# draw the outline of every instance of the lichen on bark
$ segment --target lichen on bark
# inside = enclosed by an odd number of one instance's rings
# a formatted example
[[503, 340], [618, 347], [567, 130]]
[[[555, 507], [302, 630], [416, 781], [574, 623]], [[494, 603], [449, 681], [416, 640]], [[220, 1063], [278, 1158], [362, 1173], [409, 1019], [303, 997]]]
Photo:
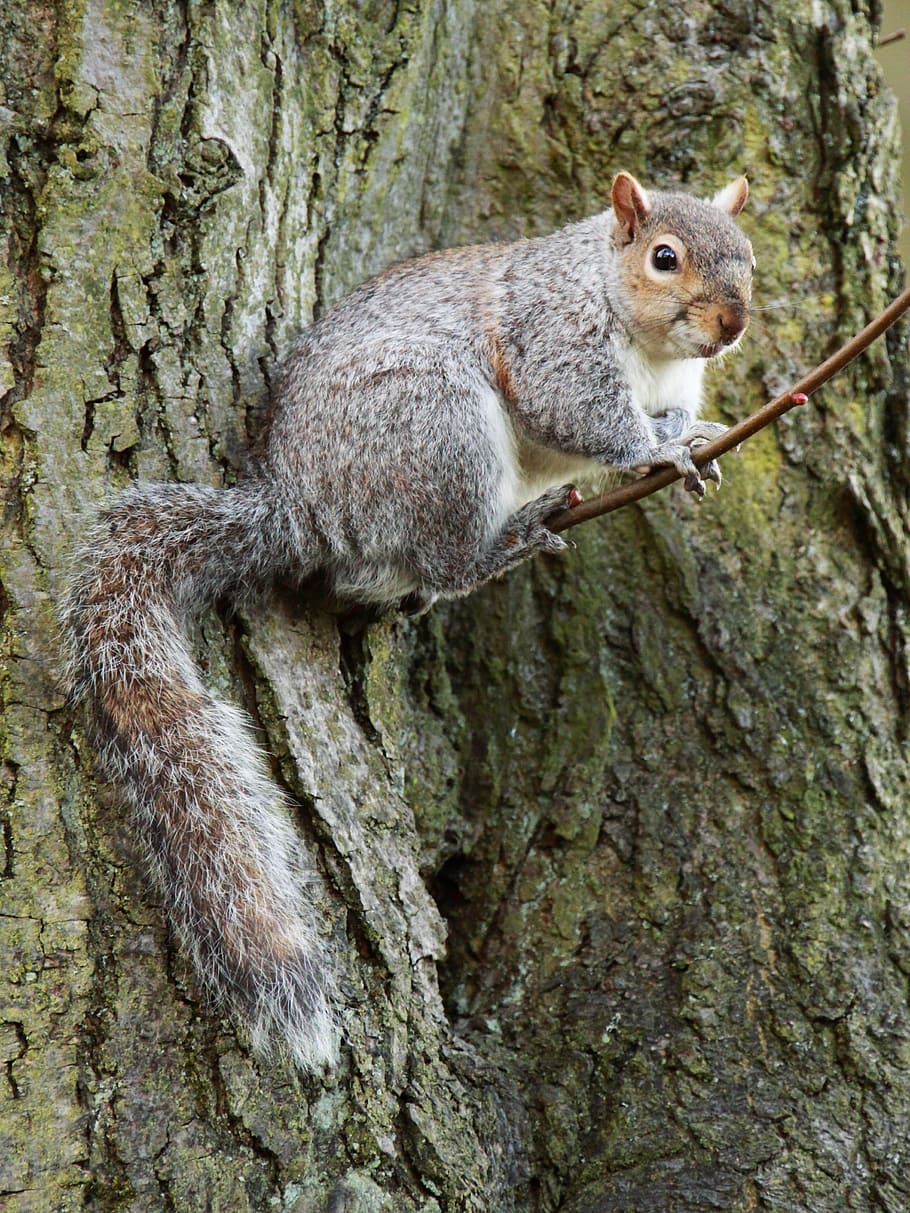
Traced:
[[201, 624], [198, 650], [210, 680], [252, 713], [322, 873], [325, 920], [343, 965], [348, 1040], [340, 1073], [315, 1081], [249, 1057], [242, 1038], [203, 1004], [142, 877], [124, 809], [98, 774], [62, 691], [53, 609], [83, 513], [132, 476], [226, 483], [241, 473], [278, 358], [311, 315], [387, 262], [436, 245], [536, 233], [604, 206], [615, 170], [708, 192], [747, 169], [760, 304], [744, 353], [711, 376], [711, 415], [738, 418], [877, 310], [895, 289], [895, 116], [870, 54], [875, 12], [867, 7], [689, 6], [685, 14], [626, 2], [365, 5], [83, 2], [66, 6], [11, 4], [0, 19], [3, 250], [1, 314], [4, 494], [2, 919], [8, 962], [0, 992], [3, 1104], [0, 1189], [10, 1210], [272, 1209], [394, 1213], [894, 1209], [907, 1205], [908, 1043], [907, 546], [907, 333], [898, 331], [803, 410], [726, 462], [724, 491], [698, 510], [676, 490], [585, 529], [567, 560], [541, 560], [464, 601], [356, 632], [284, 594], [237, 617], [214, 611]]

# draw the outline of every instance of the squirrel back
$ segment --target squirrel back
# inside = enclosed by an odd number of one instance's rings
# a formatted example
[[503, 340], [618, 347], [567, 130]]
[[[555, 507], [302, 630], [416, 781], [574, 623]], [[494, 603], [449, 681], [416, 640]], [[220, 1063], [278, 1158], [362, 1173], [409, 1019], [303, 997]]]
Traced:
[[736, 346], [747, 324], [753, 260], [749, 242], [732, 220], [746, 201], [745, 178], [734, 182], [711, 201], [645, 191], [630, 174], [614, 181], [611, 210], [542, 238], [435, 253], [390, 269], [356, 290], [303, 333], [280, 373], [258, 465], [247, 483], [225, 490], [179, 485], [133, 487], [113, 500], [78, 553], [61, 617], [71, 656], [72, 694], [87, 703], [89, 724], [104, 770], [125, 788], [163, 905], [211, 997], [245, 1023], [259, 1052], [277, 1038], [305, 1070], [333, 1062], [339, 1043], [334, 959], [317, 914], [310, 867], [240, 713], [204, 689], [185, 635], [192, 618], [217, 597], [263, 589], [275, 578], [323, 576], [341, 599], [425, 610], [436, 597], [464, 594], [538, 553], [565, 549], [546, 519], [578, 499], [569, 478], [599, 467], [675, 466], [695, 493], [720, 474], [715, 465], [696, 468], [690, 448], [725, 428], [698, 420], [703, 362]]

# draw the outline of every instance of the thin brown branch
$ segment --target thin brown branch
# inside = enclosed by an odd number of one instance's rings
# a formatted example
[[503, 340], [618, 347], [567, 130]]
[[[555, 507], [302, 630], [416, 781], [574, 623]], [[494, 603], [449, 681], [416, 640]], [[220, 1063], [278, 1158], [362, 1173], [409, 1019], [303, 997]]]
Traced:
[[899, 29], [880, 39], [877, 44], [878, 48], [903, 40], [906, 36], [906, 30], [902, 29]]
[[[794, 407], [805, 403], [809, 396], [843, 369], [899, 319], [910, 307], [910, 288], [907, 288], [874, 320], [830, 357], [811, 371], [790, 389], [731, 427], [720, 437], [693, 450], [693, 459], [699, 467], [726, 453]], [[585, 521], [611, 512], [664, 488], [681, 477], [674, 467], [660, 469], [562, 512], [547, 521], [549, 529], [558, 533]]]

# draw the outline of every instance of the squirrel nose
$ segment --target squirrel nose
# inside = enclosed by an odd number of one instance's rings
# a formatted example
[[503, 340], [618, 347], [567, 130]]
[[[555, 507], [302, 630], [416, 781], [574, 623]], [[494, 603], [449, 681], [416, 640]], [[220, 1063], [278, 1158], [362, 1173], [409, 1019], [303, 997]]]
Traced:
[[719, 339], [726, 345], [731, 344], [739, 338], [745, 330], [748, 324], [748, 310], [739, 300], [718, 305], [715, 314]]

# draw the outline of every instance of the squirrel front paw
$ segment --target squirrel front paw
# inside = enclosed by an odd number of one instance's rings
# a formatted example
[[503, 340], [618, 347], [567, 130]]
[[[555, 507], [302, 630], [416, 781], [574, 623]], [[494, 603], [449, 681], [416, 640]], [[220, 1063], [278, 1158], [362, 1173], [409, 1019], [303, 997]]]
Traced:
[[704, 469], [700, 470], [693, 460], [690, 447], [682, 442], [667, 442], [651, 450], [648, 455], [647, 467], [672, 465], [683, 478], [686, 489], [701, 497], [705, 494], [705, 486], [703, 481]]
[[726, 433], [729, 427], [721, 423], [696, 420], [684, 429], [678, 441], [690, 446], [693, 440], [699, 439], [705, 442], [712, 441]]
[[692, 414], [689, 410], [682, 408], [670, 408], [662, 413], [651, 416], [651, 424], [657, 443], [664, 443], [674, 441], [679, 441], [689, 428], [693, 421]]
[[694, 493], [700, 498], [706, 493], [705, 482], [711, 480], [719, 488], [722, 482], [722, 475], [717, 461], [713, 459], [700, 466], [696, 465], [691, 452], [722, 435], [729, 428], [719, 423], [695, 421], [674, 441], [664, 442], [649, 453], [649, 465], [672, 465], [683, 477], [686, 490]]
[[[690, 476], [685, 479], [685, 488], [689, 491], [694, 491], [700, 497], [704, 495], [705, 491], [704, 481], [712, 480], [719, 490], [722, 483], [722, 476], [719, 465], [715, 458], [705, 463], [700, 465], [698, 469], [698, 481], [690, 483]], [[696, 437], [687, 442], [691, 451], [707, 444], [707, 439]]]
[[[720, 423], [701, 421], [695, 421], [682, 436], [681, 441], [693, 451], [726, 433], [728, 427]], [[712, 459], [708, 463], [701, 465], [699, 478], [701, 482], [712, 480], [718, 489], [722, 482], [722, 475], [717, 461]], [[687, 490], [696, 492], [698, 496], [704, 496], [704, 483], [700, 489], [687, 477], [685, 485]]]

